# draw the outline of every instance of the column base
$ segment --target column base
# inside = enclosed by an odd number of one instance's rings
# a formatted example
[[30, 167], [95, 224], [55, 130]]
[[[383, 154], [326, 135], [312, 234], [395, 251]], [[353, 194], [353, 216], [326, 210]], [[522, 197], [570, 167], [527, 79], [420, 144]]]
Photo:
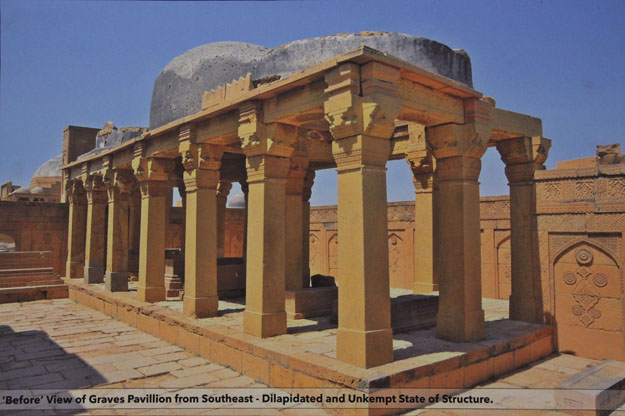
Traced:
[[183, 315], [196, 318], [216, 317], [218, 313], [218, 296], [209, 297], [195, 298], [185, 295], [183, 301]]
[[259, 313], [246, 310], [244, 313], [244, 332], [259, 337], [264, 338], [287, 333], [286, 316], [286, 312], [284, 311], [269, 313]]
[[418, 294], [425, 294], [427, 293], [439, 291], [439, 284], [435, 283], [421, 282], [416, 282], [413, 289], [413, 293]]
[[123, 292], [128, 291], [128, 272], [111, 272], [107, 271], [105, 275], [105, 289], [112, 292]]
[[84, 266], [84, 282], [88, 284], [95, 283], [104, 283], [104, 267], [100, 267]]
[[137, 286], [137, 300], [144, 302], [152, 303], [166, 300], [166, 294], [165, 296], [166, 291], [164, 287], [147, 287]]
[[337, 331], [337, 345], [336, 356], [338, 360], [363, 368], [370, 368], [389, 363], [393, 361], [392, 329], [386, 329], [366, 331], [352, 330], [339, 327]]
[[471, 342], [483, 339], [485, 335], [485, 326], [484, 313], [482, 309], [474, 311], [465, 312], [463, 316], [453, 316], [444, 315], [439, 311], [437, 319], [436, 333], [437, 337], [455, 342]]
[[84, 275], [84, 265], [83, 263], [73, 262], [66, 262], [66, 279], [75, 278], [82, 278]]

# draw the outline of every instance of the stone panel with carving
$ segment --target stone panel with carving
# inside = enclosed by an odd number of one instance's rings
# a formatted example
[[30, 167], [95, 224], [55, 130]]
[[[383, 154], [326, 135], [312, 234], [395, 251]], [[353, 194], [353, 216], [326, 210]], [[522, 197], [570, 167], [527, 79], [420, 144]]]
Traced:
[[[623, 301], [622, 260], [614, 256], [618, 253], [610, 253], [589, 241], [585, 236], [581, 241], [579, 236], [572, 239], [573, 243], [561, 250], [554, 263], [555, 311], [555, 316], [558, 339], [558, 347], [560, 351], [572, 351], [579, 355], [599, 359], [613, 359], [622, 360], [625, 356], [624, 322], [621, 314]], [[616, 236], [604, 236], [602, 240], [617, 239]], [[564, 241], [560, 235], [559, 242]]]

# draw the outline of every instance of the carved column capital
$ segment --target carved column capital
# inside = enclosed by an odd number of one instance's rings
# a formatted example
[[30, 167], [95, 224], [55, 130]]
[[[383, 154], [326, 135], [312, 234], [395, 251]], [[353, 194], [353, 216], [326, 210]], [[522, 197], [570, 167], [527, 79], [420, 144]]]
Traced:
[[113, 169], [109, 168], [105, 172], [103, 176], [103, 181], [107, 188], [109, 202], [115, 201], [117, 199], [124, 201], [128, 200], [132, 185], [134, 181], [132, 171], [128, 170]]
[[502, 140], [497, 143], [497, 148], [500, 153], [502, 161], [506, 164], [506, 174], [511, 184], [524, 183], [533, 181], [534, 171], [545, 169], [544, 162], [546, 161], [551, 144], [551, 140], [541, 137], [520, 137], [516, 138]]
[[90, 204], [106, 203], [107, 199], [106, 192], [106, 187], [103, 181], [102, 175], [98, 174], [87, 174], [83, 176], [83, 185], [86, 192], [87, 202]]
[[68, 202], [73, 205], [83, 205], [87, 204], [86, 193], [81, 179], [73, 179], [66, 182], [66, 193]]
[[427, 128], [426, 133], [427, 142], [431, 148], [434, 156], [437, 160], [439, 159], [463, 156], [476, 159], [480, 159], [486, 151], [488, 141], [490, 137], [490, 132], [486, 135], [483, 130], [478, 129], [475, 124], [460, 124], [451, 123]]
[[332, 142], [332, 150], [334, 159], [337, 165], [337, 171], [342, 171], [360, 168], [365, 166], [370, 167], [375, 167], [383, 169], [390, 155], [390, 141], [374, 137], [361, 135], [346, 138]]
[[286, 190], [287, 194], [301, 194], [304, 187], [304, 183], [307, 173], [309, 162], [308, 156], [300, 155], [293, 155], [290, 159], [290, 164], [287, 179], [287, 185]]
[[232, 183], [230, 181], [220, 180], [218, 185], [217, 188], [217, 197], [220, 198], [227, 198], [229, 194], [232, 187]]
[[383, 65], [364, 65], [362, 73], [358, 65], [349, 63], [341, 65], [327, 72], [325, 78], [328, 87], [324, 91], [331, 95], [324, 103], [325, 118], [330, 126], [330, 131], [336, 140], [362, 134], [385, 139], [390, 138], [395, 128], [395, 121], [401, 110], [401, 104], [396, 95], [396, 83], [399, 79], [399, 71], [395, 74], [392, 69]]
[[240, 113], [238, 133], [242, 144], [241, 148], [247, 156], [267, 155], [283, 157], [290, 157], [295, 150], [298, 135], [298, 131], [296, 127], [290, 125], [279, 123], [271, 123], [267, 124], [262, 122], [262, 103], [254, 102], [243, 104], [240, 108]]
[[405, 158], [408, 163], [413, 174], [413, 179], [425, 175], [430, 175], [434, 172], [435, 162], [430, 148], [426, 142], [425, 126], [420, 124], [412, 123], [408, 125], [409, 143]]
[[304, 179], [304, 184], [302, 192], [302, 200], [307, 203], [310, 199], [312, 194], [312, 188], [314, 184], [315, 170], [309, 166], [306, 175]]

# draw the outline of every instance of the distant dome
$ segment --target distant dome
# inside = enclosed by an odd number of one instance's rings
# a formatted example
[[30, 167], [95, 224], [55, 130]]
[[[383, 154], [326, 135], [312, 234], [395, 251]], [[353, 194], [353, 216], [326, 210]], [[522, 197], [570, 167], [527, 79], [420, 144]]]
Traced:
[[462, 50], [454, 50], [436, 41], [404, 34], [383, 32], [364, 32], [360, 34], [341, 34], [294, 41], [273, 49], [268, 49], [258, 45], [236, 42], [221, 42], [205, 44], [182, 53], [167, 64], [155, 80], [150, 111], [150, 130], [182, 117], [198, 112], [201, 108], [202, 93], [251, 72], [253, 80], [275, 75], [279, 75], [283, 77], [364, 45], [387, 53], [439, 74], [472, 86], [472, 79], [470, 57]]
[[43, 194], [45, 192], [43, 188], [41, 187], [35, 187], [30, 190], [30, 192], [33, 194]]
[[229, 198], [228, 205], [229, 207], [234, 208], [241, 208], [245, 207], [245, 198], [243, 193], [239, 193], [239, 194], [233, 196], [233, 197]]
[[30, 193], [30, 189], [26, 187], [21, 187], [19, 188], [12, 193], [16, 194], [28, 194]]
[[62, 155], [58, 155], [50, 159], [41, 165], [33, 174], [33, 178], [40, 177], [59, 177], [63, 174], [61, 174], [62, 159]]

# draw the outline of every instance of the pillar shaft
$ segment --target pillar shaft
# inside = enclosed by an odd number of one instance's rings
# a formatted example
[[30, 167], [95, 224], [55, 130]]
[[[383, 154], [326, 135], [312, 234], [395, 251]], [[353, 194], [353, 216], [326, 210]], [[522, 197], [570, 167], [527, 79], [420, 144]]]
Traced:
[[141, 221], [141, 194], [139, 188], [135, 187], [131, 192], [129, 198], [129, 208], [128, 241], [128, 271], [137, 275], [139, 270], [139, 257], [140, 243]]
[[119, 185], [114, 185], [108, 188], [108, 226], [107, 249], [107, 256], [105, 282], [105, 286], [108, 291], [128, 291], [128, 245], [129, 207], [128, 194], [120, 189]]
[[465, 342], [481, 339], [484, 335], [484, 314], [481, 304], [481, 263], [480, 240], [479, 184], [477, 180], [481, 167], [481, 160], [464, 156], [437, 159], [438, 199], [438, 239], [439, 309], [437, 317], [437, 336], [457, 342]]
[[338, 232], [340, 241], [338, 255], [340, 282], [338, 303], [339, 317], [337, 336], [337, 359], [367, 368], [390, 362], [393, 358], [392, 335], [390, 320], [390, 302], [388, 248], [386, 181], [385, 163], [390, 151], [389, 140], [365, 136], [356, 136], [334, 141], [333, 151], [338, 173]]
[[244, 331], [255, 336], [266, 337], [286, 333], [285, 292], [286, 254], [286, 182], [289, 165], [289, 158], [266, 155], [256, 155], [247, 157], [248, 187], [248, 210], [246, 276], [246, 308], [244, 318]]
[[308, 159], [304, 157], [294, 156], [291, 159], [286, 188], [286, 277], [286, 290], [301, 290], [304, 286], [304, 258], [303, 254], [304, 246], [303, 236], [304, 224], [304, 203], [302, 194], [308, 163]]
[[218, 243], [218, 219], [217, 186], [219, 175], [219, 170], [207, 170], [196, 169], [184, 172], [186, 191], [185, 269], [185, 291], [183, 309], [185, 315], [199, 318], [217, 315], [218, 310], [217, 273]]
[[165, 300], [164, 272], [166, 236], [167, 184], [163, 182], [146, 180], [140, 183], [142, 196], [141, 207], [140, 241], [139, 260], [139, 279], [137, 291], [137, 299], [144, 302], [156, 302]]
[[107, 198], [105, 189], [101, 183], [101, 177], [94, 177], [87, 179], [89, 184], [86, 191], [88, 205], [87, 210], [85, 256], [84, 279], [85, 283], [100, 283], [104, 280], [106, 224], [106, 210]]
[[85, 258], [85, 237], [87, 214], [87, 202], [82, 183], [78, 182], [73, 182], [69, 184], [68, 195], [69, 205], [68, 238], [68, 253], [65, 278], [83, 278]]
[[414, 293], [426, 293], [439, 290], [438, 275], [436, 269], [436, 217], [437, 211], [435, 207], [436, 194], [434, 190], [434, 172], [414, 175], [415, 197], [414, 263], [415, 276], [414, 289]]
[[219, 259], [225, 257], [225, 245], [226, 233], [225, 233], [227, 198], [232, 186], [231, 182], [221, 180], [217, 189], [217, 239], [217, 255]]
[[540, 137], [521, 137], [501, 141], [496, 145], [506, 166], [506, 174], [508, 178], [510, 187], [511, 267], [510, 319], [531, 322], [542, 322], [543, 315], [538, 246], [538, 235], [536, 219], [536, 192], [534, 178], [534, 171], [544, 169], [543, 164], [547, 157], [551, 142], [547, 139]]
[[302, 283], [302, 287], [305, 288], [310, 287], [310, 200], [315, 174], [315, 170], [309, 167], [304, 183], [304, 187], [302, 195], [302, 239], [303, 243], [302, 248], [302, 262], [303, 266]]

